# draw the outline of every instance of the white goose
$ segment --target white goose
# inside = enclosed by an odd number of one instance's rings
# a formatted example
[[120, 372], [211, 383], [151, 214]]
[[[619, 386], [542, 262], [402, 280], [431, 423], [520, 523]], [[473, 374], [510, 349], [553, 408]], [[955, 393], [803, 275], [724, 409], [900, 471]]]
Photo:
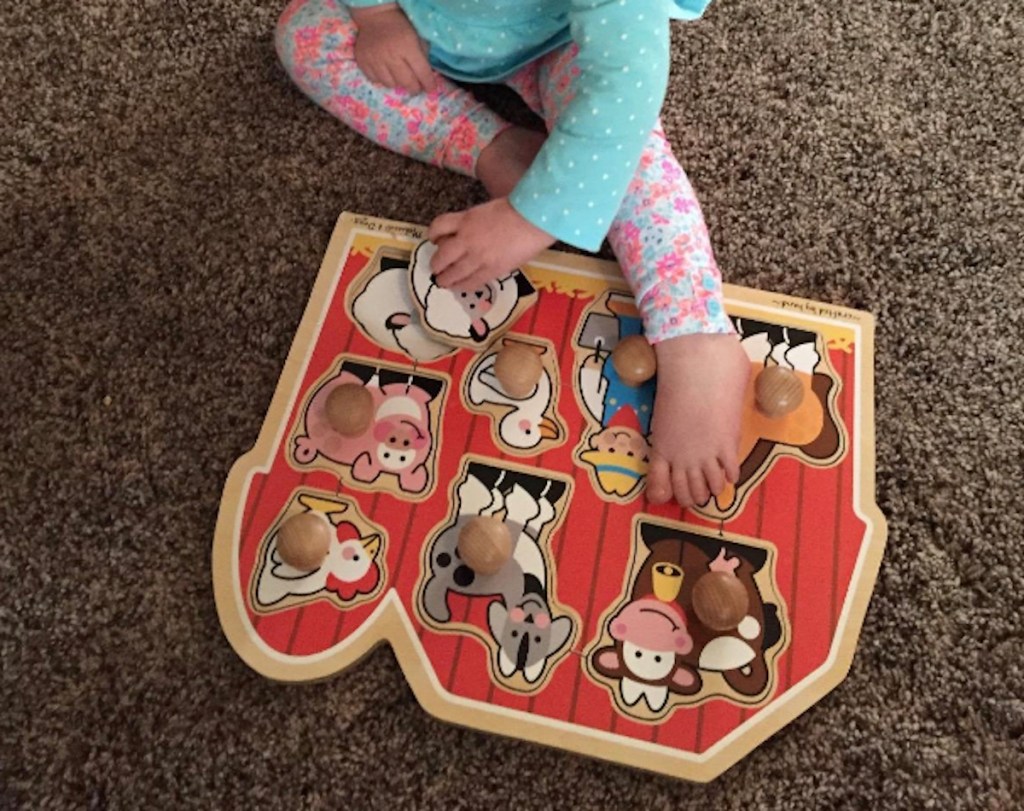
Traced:
[[470, 381], [468, 395], [471, 404], [477, 407], [486, 403], [512, 408], [500, 421], [497, 429], [501, 440], [510, 447], [520, 450], [530, 450], [538, 445], [545, 439], [558, 439], [561, 431], [556, 423], [545, 415], [551, 404], [553, 385], [547, 369], [543, 370], [541, 377], [533, 391], [524, 398], [513, 398], [504, 391], [494, 371], [497, 353], [487, 356], [477, 368]]

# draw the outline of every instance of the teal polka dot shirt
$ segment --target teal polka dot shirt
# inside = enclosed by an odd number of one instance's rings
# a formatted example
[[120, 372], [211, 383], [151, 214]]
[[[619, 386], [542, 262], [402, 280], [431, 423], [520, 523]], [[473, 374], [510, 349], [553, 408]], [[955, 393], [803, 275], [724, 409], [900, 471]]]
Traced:
[[[537, 159], [510, 196], [511, 205], [531, 223], [567, 244], [593, 251], [599, 249], [635, 173], [644, 146], [656, 122], [664, 100], [669, 70], [669, 19], [699, 19], [711, 0], [398, 0], [420, 36], [429, 43], [431, 65], [444, 75], [472, 82], [498, 82], [547, 52], [571, 41], [577, 44], [580, 75], [576, 81], [574, 98], [561, 115]], [[348, 0], [348, 6], [361, 7], [383, 4], [391, 0]]]

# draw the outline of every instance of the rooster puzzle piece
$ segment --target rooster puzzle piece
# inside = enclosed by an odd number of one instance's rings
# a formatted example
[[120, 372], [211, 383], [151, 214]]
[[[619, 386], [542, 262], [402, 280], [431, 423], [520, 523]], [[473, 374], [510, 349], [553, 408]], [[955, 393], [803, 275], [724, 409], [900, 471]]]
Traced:
[[[264, 610], [291, 605], [285, 598], [331, 597], [344, 603], [350, 603], [375, 592], [381, 580], [381, 569], [378, 560], [383, 544], [383, 533], [367, 522], [350, 503], [335, 498], [313, 493], [303, 493], [295, 500], [304, 510], [282, 521], [271, 533], [264, 544], [260, 564], [255, 573], [254, 595], [256, 606]], [[292, 521], [306, 516], [322, 522], [329, 528], [329, 550], [320, 562], [311, 568], [297, 567], [286, 562], [280, 552], [281, 531]], [[370, 530], [362, 532], [354, 521]], [[354, 516], [352, 521], [345, 520], [348, 514]]]

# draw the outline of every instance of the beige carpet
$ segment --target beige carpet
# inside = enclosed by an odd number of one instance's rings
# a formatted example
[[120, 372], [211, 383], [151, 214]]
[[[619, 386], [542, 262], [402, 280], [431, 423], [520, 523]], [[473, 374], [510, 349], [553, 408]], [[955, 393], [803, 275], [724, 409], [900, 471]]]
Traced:
[[718, 0], [704, 23], [675, 29], [675, 65], [664, 123], [703, 200], [728, 280], [869, 309], [878, 316], [878, 498], [890, 521], [890, 543], [851, 675], [833, 694], [709, 787], [688, 785], [443, 725], [419, 710], [386, 649], [344, 676], [316, 685], [283, 689], [253, 674], [232, 652], [219, 630], [210, 588], [209, 551], [221, 487], [231, 462], [254, 442], [337, 214], [343, 209], [419, 222], [483, 198], [473, 183], [377, 150], [301, 98], [276, 64], [270, 37], [279, 4], [252, 0], [14, 0], [0, 9], [0, 488], [0, 806], [32, 808], [644, 808], [1012, 808], [1024, 794], [1024, 474], [1022, 235], [1024, 228], [1024, 12], [1018, 0]]

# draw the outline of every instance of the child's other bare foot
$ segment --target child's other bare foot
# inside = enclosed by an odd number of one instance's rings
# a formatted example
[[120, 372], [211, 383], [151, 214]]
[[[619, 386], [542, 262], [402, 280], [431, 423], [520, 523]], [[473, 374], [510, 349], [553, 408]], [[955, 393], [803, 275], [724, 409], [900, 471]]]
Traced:
[[722, 491], [727, 481], [735, 483], [739, 473], [737, 461], [741, 414], [751, 366], [735, 335], [711, 335], [697, 334], [672, 339], [657, 344], [658, 382], [652, 425], [652, 454], [647, 483], [647, 494], [652, 503], [664, 503], [673, 497], [685, 509], [701, 504]]
[[492, 198], [501, 198], [509, 195], [532, 164], [545, 141], [546, 136], [542, 133], [517, 126], [512, 126], [500, 133], [481, 153], [477, 161], [476, 170], [477, 177], [483, 184]]

